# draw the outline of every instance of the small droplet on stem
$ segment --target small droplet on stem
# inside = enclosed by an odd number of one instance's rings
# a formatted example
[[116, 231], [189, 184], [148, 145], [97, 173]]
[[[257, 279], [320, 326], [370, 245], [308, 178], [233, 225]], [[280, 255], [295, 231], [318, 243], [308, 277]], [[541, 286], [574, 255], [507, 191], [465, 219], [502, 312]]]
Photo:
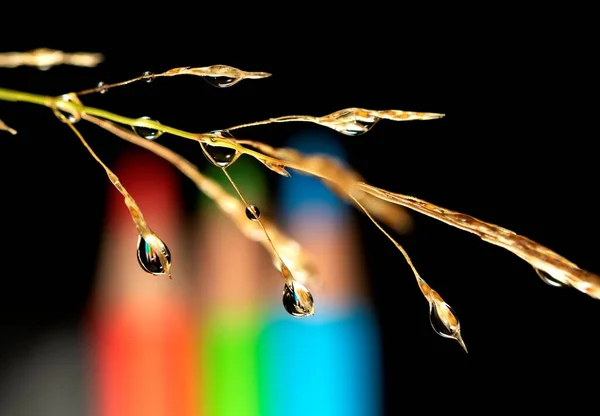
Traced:
[[154, 73], [153, 73], [149, 71], [145, 71], [142, 75], [147, 83], [152, 83], [155, 77]]
[[[140, 126], [132, 126], [133, 131], [139, 136], [145, 139], [150, 140], [155, 140], [163, 134], [163, 132], [159, 130], [151, 128]], [[160, 123], [156, 120], [154, 120], [149, 117], [145, 116], [138, 119], [140, 120], [149, 120], [158, 123]]]
[[[171, 255], [167, 246], [156, 235], [152, 234], [144, 239], [140, 234], [138, 238], [137, 258], [140, 265], [145, 272], [155, 275], [162, 275], [170, 273], [171, 261]], [[167, 264], [163, 264], [159, 255], [159, 251], [162, 253]]]
[[258, 207], [257, 207], [253, 205], [248, 205], [250, 206], [246, 207], [245, 212], [246, 216], [249, 220], [256, 221], [260, 218], [261, 213]]
[[[67, 118], [69, 122], [73, 124], [77, 122], [82, 118], [79, 114], [77, 116], [73, 114], [69, 113], [65, 111], [57, 110]], [[64, 94], [61, 96], [61, 100], [69, 102], [73, 102], [75, 101], [71, 95], [69, 94]]]
[[99, 81], [97, 85], [97, 88], [100, 88], [99, 93], [101, 94], [105, 94], [108, 90], [108, 88], [101, 88], [105, 86], [105, 83], [103, 81]]

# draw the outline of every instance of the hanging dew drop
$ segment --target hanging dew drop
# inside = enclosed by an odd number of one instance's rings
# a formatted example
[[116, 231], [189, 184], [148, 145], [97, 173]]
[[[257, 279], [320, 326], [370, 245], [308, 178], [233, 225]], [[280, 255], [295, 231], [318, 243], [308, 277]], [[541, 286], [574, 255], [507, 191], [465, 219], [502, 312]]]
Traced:
[[285, 283], [283, 293], [283, 304], [286, 311], [291, 315], [295, 317], [304, 317], [314, 315], [314, 302], [313, 297], [309, 290], [300, 283], [291, 280]]
[[379, 120], [377, 117], [373, 122], [361, 121], [355, 121], [352, 123], [343, 124], [340, 128], [336, 128], [340, 133], [350, 136], [358, 136], [366, 133], [372, 129], [373, 127]]
[[[454, 338], [454, 334], [456, 333], [457, 327], [444, 322], [444, 321], [440, 315], [440, 312], [436, 306], [432, 304], [430, 307], [430, 322], [433, 329], [438, 335], [449, 338]], [[451, 311], [450, 305], [445, 304], [440, 308], [447, 308]]]
[[[154, 235], [147, 237], [149, 241], [145, 240], [141, 235], [138, 237], [137, 258], [142, 269], [146, 272], [155, 275], [162, 275], [169, 272], [171, 264], [171, 255], [168, 248], [159, 238]], [[166, 260], [167, 264], [163, 264], [157, 251], [160, 250]]]
[[431, 325], [434, 331], [440, 336], [456, 340], [465, 351], [468, 352], [460, 331], [460, 324], [452, 308], [445, 301], [440, 303], [430, 303], [430, 307], [429, 316]]
[[539, 278], [545, 283], [550, 286], [560, 288], [565, 287], [566, 285], [553, 277], [548, 273], [539, 269], [535, 268], [534, 268]]
[[344, 109], [323, 118], [320, 123], [341, 133], [350, 136], [358, 136], [366, 133], [372, 129], [380, 120], [380, 118], [372, 115], [365, 111], [360, 109]]
[[204, 77], [203, 77], [206, 82], [215, 87], [220, 88], [226, 88], [231, 86], [235, 84], [239, 79], [231, 77], [225, 76], [206, 76]]
[[[163, 132], [159, 130], [142, 126], [132, 126], [133, 131], [139, 136], [145, 139], [150, 140], [155, 140], [163, 134]], [[159, 123], [157, 120], [154, 120], [149, 117], [145, 116], [138, 119], [139, 120], [147, 120]]]
[[[231, 165], [240, 155], [235, 149], [219, 146], [214, 146], [201, 142], [199, 143], [207, 159], [216, 166], [221, 168], [225, 168]], [[210, 133], [226, 138], [235, 139], [233, 135], [227, 131], [214, 131]]]

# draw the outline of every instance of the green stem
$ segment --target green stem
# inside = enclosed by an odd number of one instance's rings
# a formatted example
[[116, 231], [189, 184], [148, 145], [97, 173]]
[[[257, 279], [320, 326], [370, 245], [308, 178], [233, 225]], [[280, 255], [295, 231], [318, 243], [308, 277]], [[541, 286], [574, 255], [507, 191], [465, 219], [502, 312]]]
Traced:
[[40, 95], [34, 94], [13, 90], [8, 89], [0, 88], [0, 100], [6, 101], [21, 102], [26, 102], [46, 106], [50, 106], [54, 98], [47, 96]]
[[180, 137], [196, 141], [210, 143], [212, 145], [230, 148], [259, 160], [283, 165], [290, 168], [306, 172], [327, 179], [319, 172], [312, 172], [301, 165], [290, 161], [283, 161], [278, 159], [247, 148], [227, 139], [221, 139], [217, 137], [211, 137], [211, 139], [200, 134], [188, 132], [165, 125], [158, 122], [146, 119], [125, 117], [108, 111], [92, 107], [85, 106], [74, 101], [68, 101], [60, 96], [56, 97], [33, 94], [9, 89], [0, 88], [0, 100], [16, 102], [23, 102], [45, 106], [53, 109], [57, 109], [72, 114], [86, 114], [94, 116], [117, 123], [131, 126], [151, 128]]
[[130, 118], [118, 115], [105, 110], [86, 106], [70, 101], [64, 100], [60, 97], [45, 96], [18, 91], [0, 88], [0, 100], [19, 102], [24, 102], [41, 105], [49, 107], [55, 107], [59, 109], [77, 113], [84, 113], [92, 115], [118, 123], [133, 126], [151, 128], [185, 138], [196, 140], [198, 135], [164, 125], [151, 120]]

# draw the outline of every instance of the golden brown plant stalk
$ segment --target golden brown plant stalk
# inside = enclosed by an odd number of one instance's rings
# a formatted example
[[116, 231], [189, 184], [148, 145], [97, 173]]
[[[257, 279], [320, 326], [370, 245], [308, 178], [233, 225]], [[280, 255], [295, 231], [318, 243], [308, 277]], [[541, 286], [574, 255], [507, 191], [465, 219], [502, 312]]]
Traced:
[[[112, 171], [96, 154], [73, 123], [69, 117], [55, 109], [55, 114], [59, 120], [68, 125], [91, 155], [101, 166], [105, 171], [110, 181], [115, 187], [124, 197], [124, 202], [139, 233], [139, 237], [152, 251], [160, 264], [160, 271], [154, 270], [150, 270], [145, 267], [145, 270], [153, 274], [164, 274], [171, 278], [171, 274], [170, 270], [171, 266], [170, 254], [165, 244], [149, 227], [139, 207], [134, 199], [122, 184], [119, 179]], [[138, 242], [138, 258], [143, 265], [141, 258], [144, 254], [139, 252], [140, 242]]]
[[1, 119], [0, 122], [0, 131], [6, 131], [12, 134], [12, 135], [16, 135], [17, 133], [18, 132], [14, 129], [5, 124]]
[[364, 134], [371, 130], [380, 120], [385, 119], [393, 121], [426, 120], [438, 119], [444, 117], [444, 114], [435, 113], [415, 112], [399, 110], [373, 110], [361, 108], [347, 108], [322, 116], [318, 117], [307, 115], [295, 115], [278, 117], [256, 122], [247, 123], [228, 128], [229, 131], [244, 128], [274, 123], [293, 122], [309, 122], [328, 127], [348, 136], [356, 136]]
[[393, 203], [398, 204], [434, 218], [452, 226], [477, 235], [484, 241], [506, 249], [531, 264], [541, 278], [551, 284], [570, 286], [596, 299], [600, 299], [600, 276], [582, 269], [557, 253], [526, 237], [519, 235], [512, 231], [493, 224], [482, 221], [471, 216], [437, 206], [428, 202], [413, 197], [387, 191], [362, 182], [356, 184], [356, 189]]
[[[253, 147], [263, 153], [287, 162], [292, 162], [303, 167], [302, 173], [308, 173], [321, 178], [322, 182], [341, 198], [356, 205], [355, 198], [351, 198], [348, 192], [356, 182], [360, 182], [364, 180], [358, 172], [344, 165], [338, 160], [327, 155], [321, 154], [305, 155], [291, 148], [275, 148], [264, 143], [250, 140], [234, 140], [239, 144]], [[366, 193], [356, 198], [371, 214], [399, 233], [406, 233], [412, 229], [412, 219], [406, 210], [397, 205], [392, 204]], [[289, 176], [283, 165], [269, 162], [262, 162], [266, 167], [284, 176]]]
[[273, 245], [277, 248], [280, 257], [290, 270], [296, 280], [305, 283], [316, 278], [316, 269], [298, 242], [289, 237], [268, 219], [261, 218], [262, 222], [270, 237], [273, 244], [269, 243], [264, 232], [257, 222], [249, 221], [245, 214], [245, 207], [239, 199], [233, 196], [223, 189], [219, 183], [203, 175], [194, 164], [170, 149], [156, 142], [143, 139], [123, 127], [108, 121], [84, 114], [82, 118], [108, 131], [125, 140], [148, 150], [169, 162], [195, 183], [199, 190], [215, 202], [218, 207], [233, 221], [247, 238], [261, 243], [272, 256], [274, 266], [281, 271], [279, 258], [274, 250]]
[[[481, 221], [467, 215], [442, 208], [419, 199], [387, 191], [365, 183], [359, 174], [324, 155], [305, 155], [288, 148], [277, 149], [260, 142], [234, 138], [229, 131], [266, 124], [286, 122], [308, 122], [327, 127], [349, 136], [357, 136], [367, 132], [382, 119], [395, 121], [440, 119], [444, 114], [388, 110], [372, 110], [361, 108], [346, 108], [324, 116], [285, 116], [234, 126], [219, 132], [193, 133], [167, 126], [146, 117], [133, 119], [82, 104], [77, 96], [98, 92], [142, 80], [151, 81], [155, 78], [182, 75], [198, 75], [216, 87], [229, 87], [244, 79], [264, 78], [271, 75], [263, 72], [247, 72], [223, 64], [200, 68], [180, 67], [159, 74], [145, 73], [139, 77], [113, 84], [102, 84], [94, 88], [57, 97], [48, 97], [0, 88], [0, 99], [33, 103], [51, 108], [62, 121], [67, 123], [94, 157], [105, 169], [111, 181], [123, 195], [139, 230], [139, 224], [145, 224], [137, 206], [108, 167], [96, 156], [73, 124], [82, 119], [91, 122], [134, 144], [144, 147], [171, 162], [183, 172], [233, 220], [248, 237], [263, 244], [270, 252], [275, 263], [286, 280], [283, 299], [303, 299], [304, 304], [293, 304], [299, 317], [308, 315], [305, 305], [312, 307], [312, 295], [301, 285], [296, 289], [293, 284], [292, 272], [309, 277], [313, 271], [297, 244], [266, 220], [248, 221], [244, 211], [250, 207], [224, 167], [223, 172], [229, 178], [244, 204], [221, 189], [219, 185], [200, 174], [195, 166], [174, 152], [154, 142], [142, 138], [120, 125], [126, 125], [139, 133], [140, 129], [153, 132], [152, 140], [166, 133], [199, 142], [207, 155], [206, 145], [227, 148], [235, 153], [231, 163], [242, 154], [251, 156], [273, 171], [284, 176], [289, 176], [288, 168], [319, 178], [340, 196], [354, 203], [391, 240], [407, 261], [425, 298], [429, 302], [432, 325], [438, 334], [455, 339], [466, 349], [460, 333], [460, 324], [449, 305], [420, 276], [407, 253], [378, 222], [376, 218], [400, 232], [408, 222], [408, 214], [398, 207], [407, 208], [427, 215], [460, 229], [476, 234], [485, 241], [507, 249], [531, 264], [542, 279], [551, 284], [571, 286], [592, 297], [600, 299], [600, 276], [581, 269], [556, 253], [527, 238], [501, 227]], [[38, 58], [36, 65], [51, 61]], [[22, 55], [21, 64], [28, 62]], [[2, 123], [9, 132], [15, 131]]]
[[25, 52], [8, 52], [0, 53], [0, 67], [11, 68], [22, 66], [31, 66], [39, 68], [41, 70], [46, 70], [58, 65], [68, 65], [84, 67], [94, 67], [104, 60], [104, 56], [98, 53], [80, 52], [71, 53], [45, 48], [38, 48], [33, 50]]
[[270, 77], [271, 73], [261, 72], [251, 72], [245, 71], [226, 65], [213, 65], [211, 66], [194, 68], [190, 67], [184, 67], [174, 68], [164, 72], [156, 74], [146, 71], [140, 76], [124, 81], [111, 84], [100, 83], [97, 87], [77, 92], [76, 95], [80, 96], [95, 93], [105, 93], [110, 89], [143, 80], [147, 82], [152, 82], [155, 78], [164, 77], [170, 77], [180, 75], [191, 75], [204, 77], [210, 84], [222, 88], [230, 87], [245, 79], [258, 79]]

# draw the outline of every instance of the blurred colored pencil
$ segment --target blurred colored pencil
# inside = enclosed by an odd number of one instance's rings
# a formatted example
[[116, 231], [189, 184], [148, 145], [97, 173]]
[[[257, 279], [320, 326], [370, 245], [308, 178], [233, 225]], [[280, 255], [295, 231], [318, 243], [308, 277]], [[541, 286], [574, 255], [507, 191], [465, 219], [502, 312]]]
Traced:
[[[214, 202], [202, 197], [200, 202], [196, 243], [196, 281], [198, 308], [197, 313], [200, 319], [196, 351], [198, 355], [198, 377], [203, 390], [197, 394], [202, 397], [200, 413], [209, 416], [259, 416], [257, 341], [263, 318], [261, 308], [262, 289], [266, 278], [263, 269], [271, 267], [266, 253], [260, 245], [250, 240], [237, 229], [233, 222], [217, 209]], [[248, 202], [262, 208], [265, 201], [265, 183], [261, 166], [254, 161], [241, 157], [228, 171]], [[206, 173], [221, 184], [228, 191], [237, 197], [234, 190], [221, 170], [211, 166]]]
[[107, 226], [99, 259], [97, 287], [90, 313], [90, 336], [94, 362], [94, 415], [103, 416], [193, 416], [193, 382], [191, 340], [189, 317], [182, 296], [185, 281], [180, 264], [185, 256], [178, 256], [183, 246], [181, 242], [180, 196], [176, 174], [170, 165], [153, 155], [137, 151], [123, 155], [114, 171], [139, 205], [150, 227], [168, 246], [173, 256], [173, 281], [166, 277], [149, 275], [140, 268], [136, 255], [137, 231], [119, 193], [113, 188], [108, 193]]
[[[280, 298], [275, 302], [278, 308], [270, 325], [266, 327], [261, 337], [261, 414], [267, 416], [284, 414], [288, 416], [305, 415], [376, 416], [382, 413], [382, 384], [380, 344], [376, 318], [366, 295], [366, 283], [359, 259], [360, 247], [348, 207], [315, 178], [292, 172], [292, 177], [280, 180], [280, 218], [288, 233], [299, 241], [311, 257], [317, 268], [323, 286], [309, 287], [315, 299], [315, 317], [294, 318], [284, 313]], [[293, 138], [288, 145], [306, 153], [325, 153], [342, 159], [342, 150], [330, 134], [319, 131], [313, 133], [309, 131]]]

